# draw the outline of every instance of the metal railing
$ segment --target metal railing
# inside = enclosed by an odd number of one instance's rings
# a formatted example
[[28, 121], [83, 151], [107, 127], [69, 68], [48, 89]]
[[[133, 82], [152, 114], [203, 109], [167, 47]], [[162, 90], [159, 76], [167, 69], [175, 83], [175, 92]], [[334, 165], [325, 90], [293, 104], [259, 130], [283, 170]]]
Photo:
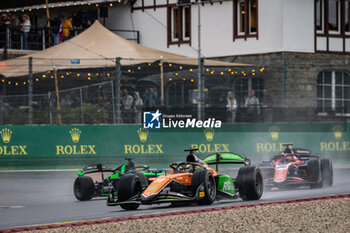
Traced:
[[[43, 50], [49, 47], [53, 46], [53, 39], [48, 36], [53, 34], [49, 33], [49, 29], [47, 27], [43, 28], [34, 28], [29, 32], [28, 37], [28, 50]], [[23, 34], [20, 29], [15, 29], [7, 27], [5, 31], [0, 31], [0, 48], [9, 49], [23, 49]], [[112, 32], [128, 40], [138, 43], [140, 42], [140, 35], [139, 31], [133, 30], [108, 29]], [[70, 32], [70, 37], [73, 37], [79, 34], [85, 30], [85, 28], [76, 28]]]

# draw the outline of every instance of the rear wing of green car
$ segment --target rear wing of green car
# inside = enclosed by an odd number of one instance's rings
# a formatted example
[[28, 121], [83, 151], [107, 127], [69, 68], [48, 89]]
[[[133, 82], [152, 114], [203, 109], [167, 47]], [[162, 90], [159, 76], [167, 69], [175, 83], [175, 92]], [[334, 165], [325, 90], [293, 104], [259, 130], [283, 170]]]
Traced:
[[209, 165], [212, 164], [217, 164], [215, 165], [222, 164], [243, 164], [246, 166], [250, 165], [250, 160], [242, 156], [235, 153], [229, 152], [218, 152], [216, 153], [208, 156], [202, 161]]

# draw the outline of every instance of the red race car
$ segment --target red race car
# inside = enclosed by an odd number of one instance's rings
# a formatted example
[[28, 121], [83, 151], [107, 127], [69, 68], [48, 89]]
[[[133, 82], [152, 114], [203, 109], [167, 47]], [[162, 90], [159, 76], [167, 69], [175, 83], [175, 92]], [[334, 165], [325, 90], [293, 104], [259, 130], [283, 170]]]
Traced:
[[280, 189], [290, 188], [294, 188], [302, 186], [308, 186], [312, 188], [320, 188], [324, 186], [332, 186], [333, 182], [333, 172], [332, 161], [329, 159], [322, 159], [317, 155], [312, 153], [310, 150], [298, 148], [291, 148], [292, 144], [282, 144], [286, 147], [284, 151], [274, 157], [270, 160], [264, 161], [258, 165], [262, 173], [264, 180], [264, 185], [266, 189], [271, 189], [272, 187], [276, 187]]

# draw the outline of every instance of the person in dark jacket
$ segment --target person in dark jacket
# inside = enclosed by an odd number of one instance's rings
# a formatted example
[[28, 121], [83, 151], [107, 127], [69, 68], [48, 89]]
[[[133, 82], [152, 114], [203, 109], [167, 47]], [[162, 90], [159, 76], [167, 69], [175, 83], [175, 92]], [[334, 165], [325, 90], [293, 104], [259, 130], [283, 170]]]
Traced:
[[267, 122], [271, 123], [272, 122], [273, 112], [273, 99], [271, 95], [270, 95], [266, 89], [264, 89], [263, 92], [263, 96], [261, 104], [262, 108], [262, 112], [264, 121]]

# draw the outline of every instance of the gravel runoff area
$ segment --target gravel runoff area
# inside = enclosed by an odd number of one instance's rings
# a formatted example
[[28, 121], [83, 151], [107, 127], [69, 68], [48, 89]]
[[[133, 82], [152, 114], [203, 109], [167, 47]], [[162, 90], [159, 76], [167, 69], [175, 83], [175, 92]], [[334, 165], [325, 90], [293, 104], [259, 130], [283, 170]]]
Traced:
[[47, 230], [31, 231], [40, 233], [45, 232], [60, 232], [64, 233], [73, 232], [124, 232], [128, 233], [137, 232], [165, 232], [169, 233], [188, 232], [277, 232], [349, 232], [350, 226], [350, 198], [335, 199], [284, 204], [276, 204], [261, 206], [246, 207], [226, 210], [202, 213], [143, 219], [102, 224], [88, 225], [72, 227], [59, 228]]

